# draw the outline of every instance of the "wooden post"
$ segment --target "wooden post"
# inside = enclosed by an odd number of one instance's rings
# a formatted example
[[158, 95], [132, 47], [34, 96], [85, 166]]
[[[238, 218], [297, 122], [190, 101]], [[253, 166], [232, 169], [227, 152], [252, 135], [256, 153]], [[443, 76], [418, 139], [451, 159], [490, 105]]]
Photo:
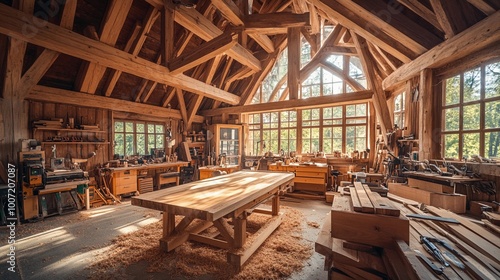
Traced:
[[163, 212], [162, 217], [163, 215], [163, 235], [162, 233], [163, 238], [165, 238], [169, 236], [172, 233], [175, 228], [175, 215], [167, 212]]
[[433, 81], [432, 76], [433, 74], [431, 69], [424, 69], [420, 74], [419, 96], [420, 102], [419, 101], [418, 115], [421, 116], [422, 123], [419, 127], [419, 160], [428, 159], [431, 157], [432, 146], [434, 141], [440, 141], [440, 139], [432, 139], [437, 136], [433, 135], [433, 99], [432, 88], [433, 90]]
[[288, 79], [289, 97], [292, 101], [292, 99], [298, 99], [299, 84], [300, 72], [300, 28], [296, 27], [288, 28]]
[[277, 216], [279, 214], [280, 208], [280, 201], [279, 194], [277, 193], [273, 196], [272, 201], [272, 216]]

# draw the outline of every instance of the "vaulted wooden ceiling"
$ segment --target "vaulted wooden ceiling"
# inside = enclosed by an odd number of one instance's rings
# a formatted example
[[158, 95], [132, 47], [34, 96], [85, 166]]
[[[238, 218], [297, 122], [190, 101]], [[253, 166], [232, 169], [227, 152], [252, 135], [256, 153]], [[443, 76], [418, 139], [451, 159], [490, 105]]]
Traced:
[[[464, 48], [468, 51], [480, 50], [489, 45], [498, 45], [498, 27], [492, 30], [480, 25], [487, 21], [498, 26], [500, 1], [492, 0], [251, 0], [107, 0], [41, 0], [0, 0], [0, 45], [6, 46], [7, 35], [29, 44], [17, 51], [22, 65], [21, 79], [16, 89], [22, 94], [32, 99], [68, 102], [80, 99], [82, 105], [107, 102], [112, 98], [131, 102], [118, 104], [129, 106], [136, 104], [141, 108], [158, 108], [159, 112], [167, 113], [170, 108], [189, 123], [200, 120], [199, 114], [204, 114], [218, 108], [249, 104], [258, 87], [289, 42], [298, 42], [301, 33], [310, 44], [315, 55], [309, 64], [301, 70], [289, 71], [289, 81], [295, 79], [297, 83], [289, 83], [290, 99], [294, 99], [297, 85], [317, 66], [321, 65], [335, 72], [335, 66], [327, 64], [326, 57], [333, 53], [360, 56], [370, 87], [375, 93], [374, 102], [384, 102], [385, 91], [416, 74], [413, 70], [433, 66], [444, 66], [449, 60], [431, 61], [440, 52], [448, 52], [451, 58]], [[335, 25], [334, 31], [320, 49], [320, 28], [324, 25]], [[9, 50], [3, 47], [0, 61], [4, 66]], [[470, 38], [485, 39], [478, 42], [466, 43]], [[446, 42], [458, 44], [455, 52]], [[193, 9], [182, 3], [197, 2]], [[462, 38], [466, 32], [479, 34]], [[288, 50], [296, 53], [296, 44]], [[350, 82], [355, 90], [364, 90]]]

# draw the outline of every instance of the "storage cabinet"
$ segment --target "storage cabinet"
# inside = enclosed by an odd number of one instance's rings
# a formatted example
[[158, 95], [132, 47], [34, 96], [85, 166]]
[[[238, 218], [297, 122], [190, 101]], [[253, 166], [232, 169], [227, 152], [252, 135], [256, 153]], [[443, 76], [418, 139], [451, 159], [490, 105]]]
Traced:
[[324, 193], [326, 190], [328, 174], [328, 166], [325, 164], [317, 163], [313, 165], [304, 165], [294, 164], [286, 165], [270, 164], [267, 168], [271, 171], [278, 171], [291, 172], [295, 173], [294, 184], [294, 190], [303, 191], [311, 191]]
[[241, 167], [242, 163], [241, 164], [242, 145], [243, 141], [242, 136], [242, 125], [217, 124], [211, 126], [209, 131], [213, 134], [210, 141], [211, 145], [212, 152], [215, 152], [215, 159], [218, 160], [221, 155], [225, 155], [225, 165], [236, 165]]
[[137, 170], [123, 170], [117, 171], [113, 171], [112, 190], [113, 195], [117, 196], [123, 194], [133, 193], [137, 191]]

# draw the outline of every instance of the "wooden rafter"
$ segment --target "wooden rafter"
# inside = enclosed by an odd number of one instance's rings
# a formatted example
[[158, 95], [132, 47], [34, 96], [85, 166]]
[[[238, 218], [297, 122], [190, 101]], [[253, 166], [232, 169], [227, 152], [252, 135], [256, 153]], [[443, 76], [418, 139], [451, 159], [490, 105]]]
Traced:
[[232, 113], [236, 112], [241, 113], [259, 112], [268, 111], [279, 111], [321, 106], [327, 106], [333, 104], [351, 104], [354, 102], [362, 102], [370, 100], [372, 98], [373, 92], [369, 90], [364, 91], [347, 93], [327, 96], [314, 97], [303, 100], [302, 99], [281, 101], [279, 102], [271, 102], [255, 104], [250, 104], [242, 106], [238, 106], [222, 108], [201, 111], [200, 114], [206, 117]]
[[361, 91], [366, 90], [361, 84], [348, 75], [341, 69], [337, 67], [330, 62], [329, 62], [325, 60], [320, 63], [322, 67], [326, 70], [342, 79], [350, 86], [355, 90], [357, 91]]
[[[212, 3], [233, 25], [238, 26], [243, 26], [244, 24], [243, 20], [244, 15], [237, 5], [233, 1], [225, 0], [213, 0]], [[267, 35], [255, 33], [248, 35], [267, 52], [270, 53], [274, 51], [274, 46], [271, 39]]]
[[[133, 0], [111, 0], [108, 6], [108, 10], [105, 16], [99, 35], [99, 39], [101, 42], [111, 46], [115, 45], [119, 35], [119, 30], [121, 30], [126, 19], [129, 11], [132, 5]], [[76, 90], [93, 94], [94, 94], [105, 72], [106, 68], [96, 63], [85, 61], [82, 65], [77, 79]]]
[[54, 50], [111, 68], [118, 69], [140, 77], [166, 84], [176, 86], [188, 91], [215, 99], [223, 101], [229, 104], [237, 104], [241, 100], [238, 96], [211, 86], [192, 78], [182, 75], [171, 75], [166, 67], [161, 66], [154, 63], [119, 50], [100, 42], [82, 36], [50, 23], [46, 24], [44, 29], [40, 29], [36, 36], [30, 36], [23, 31], [26, 23], [32, 24], [35, 21], [41, 21], [32, 16], [2, 4], [0, 4], [0, 33], [6, 34], [14, 38], [26, 41], [30, 43]]
[[[177, 6], [175, 10], [175, 21], [182, 26], [192, 32], [197, 36], [206, 41], [208, 41], [222, 34], [223, 32], [209, 20], [195, 9], [191, 9], [181, 6]], [[246, 65], [256, 71], [260, 71], [261, 69], [260, 61], [249, 51], [239, 44], [237, 44], [227, 51], [227, 54], [244, 65]]]
[[428, 22], [430, 23], [436, 28], [441, 31], [442, 31], [442, 29], [440, 23], [439, 23], [435, 14], [432, 10], [428, 8], [424, 5], [418, 0], [398, 0], [399, 4], [400, 3]]
[[187, 114], [187, 110], [185, 101], [182, 89], [178, 88], [176, 88], [175, 91], [175, 93], [179, 103], [180, 112], [181, 116], [184, 121], [184, 124], [186, 127], [188, 118]]
[[301, 47], [300, 32], [300, 28], [296, 27], [292, 27], [294, 28], [289, 28], [288, 35], [288, 80], [287, 85], [289, 89], [289, 93], [290, 99], [299, 99], [299, 84], [300, 62], [301, 52], [300, 54]]
[[364, 73], [368, 84], [373, 91], [373, 96], [372, 100], [374, 105], [377, 116], [380, 122], [382, 134], [384, 139], [384, 143], [387, 143], [386, 132], [392, 129], [392, 119], [388, 107], [384, 92], [381, 85], [382, 79], [376, 76], [374, 70], [376, 66], [374, 62], [371, 57], [370, 52], [368, 48], [367, 41], [363, 38], [353, 33], [353, 40], [356, 46], [360, 59], [362, 63]]
[[442, 0], [430, 0], [431, 5], [436, 15], [438, 21], [441, 27], [445, 34], [445, 38], [450, 38], [454, 36], [457, 32], [452, 23], [452, 19], [446, 10], [445, 11], [446, 8], [441, 1]]
[[395, 87], [413, 77], [419, 75], [420, 71], [426, 68], [436, 68], [441, 67], [448, 63], [480, 50], [490, 45], [498, 44], [500, 41], [500, 25], [497, 23], [500, 22], [500, 11], [498, 11], [473, 26], [440, 44], [414, 60], [401, 66], [386, 78], [384, 79], [383, 84], [384, 90], [389, 90]]
[[281, 13], [255, 14], [245, 16], [244, 21], [245, 31], [250, 33], [251, 32], [265, 33], [266, 29], [279, 30], [281, 31], [271, 31], [274, 33], [286, 33], [287, 28], [300, 27], [310, 27], [309, 13], [299, 14], [295, 14], [283, 12]]
[[419, 55], [406, 46], [385, 33], [385, 32], [376, 25], [368, 25], [366, 20], [360, 16], [355, 14], [351, 11], [336, 1], [330, 0], [307, 0], [312, 3], [319, 9], [324, 11], [326, 17], [334, 22], [342, 22], [342, 25], [354, 31], [358, 34], [382, 48], [395, 57], [404, 62], [408, 62]]
[[470, 3], [474, 6], [488, 16], [496, 12], [496, 9], [490, 5], [490, 4], [483, 0], [468, 0], [466, 1]]
[[[139, 34], [137, 36], [137, 40], [135, 39], [136, 35], [132, 34], [125, 47], [124, 51], [130, 53], [137, 56], [147, 38], [147, 35], [150, 31], [155, 22], [161, 14], [157, 9], [152, 7], [149, 10], [141, 25], [141, 29]], [[105, 90], [104, 92], [105, 96], [110, 96], [114, 89], [123, 71], [113, 69], [110, 74], [105, 86]]]
[[[23, 76], [16, 91], [23, 95], [27, 95], [31, 90], [41, 79], [49, 69], [56, 60], [60, 53], [49, 49], [45, 49], [39, 56], [33, 64], [26, 72]], [[77, 4], [77, 0], [66, 0], [63, 11], [61, 17], [60, 26], [67, 29], [71, 30], [73, 26]]]
[[225, 33], [201, 45], [194, 51], [184, 55], [174, 58], [169, 64], [172, 75], [173, 74], [183, 73], [185, 71], [209, 60], [213, 57], [217, 55], [221, 54], [233, 47], [237, 42], [234, 37], [230, 34]]

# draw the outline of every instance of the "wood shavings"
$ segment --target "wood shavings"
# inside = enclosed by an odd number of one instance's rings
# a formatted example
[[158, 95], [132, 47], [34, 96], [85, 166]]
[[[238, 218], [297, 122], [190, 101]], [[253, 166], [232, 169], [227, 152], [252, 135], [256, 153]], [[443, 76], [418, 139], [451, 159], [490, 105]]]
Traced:
[[319, 226], [321, 225], [316, 222], [309, 222], [308, 220], [307, 225], [311, 227], [317, 228], [321, 227]]
[[[114, 240], [111, 249], [96, 256], [95, 262], [89, 268], [94, 272], [91, 279], [127, 278], [127, 267], [141, 262], [147, 262], [145, 273], [161, 273], [161, 275], [169, 275], [169, 278], [196, 279], [200, 278], [221, 279], [231, 279], [280, 278], [288, 276], [304, 267], [306, 261], [312, 254], [312, 243], [302, 238], [302, 227], [303, 215], [297, 210], [282, 206], [282, 212], [284, 212], [282, 224], [262, 245], [247, 262], [239, 273], [232, 268], [227, 262], [226, 251], [203, 244], [194, 242], [187, 242], [172, 252], [166, 253], [159, 250], [159, 241], [162, 231], [162, 221], [148, 225], [137, 231], [120, 236]], [[252, 233], [257, 231], [269, 218], [269, 216], [258, 214], [253, 214], [248, 217], [247, 227], [249, 234], [247, 241], [251, 241]], [[202, 233], [206, 235], [213, 235], [215, 231], [211, 228]], [[180, 222], [180, 217], [176, 217], [176, 222]]]

